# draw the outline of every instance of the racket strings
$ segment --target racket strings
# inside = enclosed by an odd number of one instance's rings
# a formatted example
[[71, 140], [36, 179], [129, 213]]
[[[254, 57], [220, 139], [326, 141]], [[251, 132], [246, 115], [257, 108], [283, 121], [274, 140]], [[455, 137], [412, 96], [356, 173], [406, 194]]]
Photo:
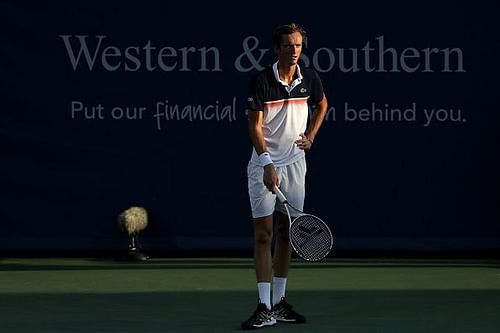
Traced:
[[333, 237], [327, 225], [320, 219], [312, 215], [303, 215], [294, 220], [291, 226], [290, 233], [291, 243], [298, 255], [307, 260], [312, 261], [317, 261], [323, 259], [331, 250], [333, 243]]

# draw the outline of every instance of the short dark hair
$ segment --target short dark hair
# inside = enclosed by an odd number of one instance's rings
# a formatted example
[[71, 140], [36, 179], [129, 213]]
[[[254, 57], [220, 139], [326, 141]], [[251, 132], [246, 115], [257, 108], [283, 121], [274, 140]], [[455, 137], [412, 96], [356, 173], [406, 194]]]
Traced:
[[278, 26], [274, 29], [272, 37], [273, 45], [275, 46], [279, 46], [281, 42], [283, 34], [284, 35], [289, 35], [298, 32], [302, 35], [303, 40], [305, 39], [307, 35], [305, 30], [304, 29], [304, 28], [297, 24], [292, 22], [293, 23]]

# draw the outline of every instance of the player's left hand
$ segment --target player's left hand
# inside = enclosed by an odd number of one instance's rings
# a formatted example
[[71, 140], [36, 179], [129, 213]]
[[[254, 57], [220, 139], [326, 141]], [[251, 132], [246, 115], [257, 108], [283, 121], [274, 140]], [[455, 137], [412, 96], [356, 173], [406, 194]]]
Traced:
[[294, 142], [299, 146], [297, 147], [303, 150], [307, 150], [311, 149], [312, 145], [312, 141], [310, 141], [304, 133], [300, 133], [300, 137], [302, 137]]

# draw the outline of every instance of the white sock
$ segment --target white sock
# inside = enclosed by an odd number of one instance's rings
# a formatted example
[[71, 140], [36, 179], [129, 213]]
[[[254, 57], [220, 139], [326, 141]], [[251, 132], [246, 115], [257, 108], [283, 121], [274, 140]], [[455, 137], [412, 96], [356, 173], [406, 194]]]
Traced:
[[278, 304], [285, 295], [287, 279], [286, 277], [273, 277], [273, 292], [272, 299], [273, 305], [274, 305]]
[[271, 291], [271, 283], [269, 282], [258, 282], [257, 284], [259, 297], [260, 303], [264, 303], [270, 311], [271, 307], [270, 299]]

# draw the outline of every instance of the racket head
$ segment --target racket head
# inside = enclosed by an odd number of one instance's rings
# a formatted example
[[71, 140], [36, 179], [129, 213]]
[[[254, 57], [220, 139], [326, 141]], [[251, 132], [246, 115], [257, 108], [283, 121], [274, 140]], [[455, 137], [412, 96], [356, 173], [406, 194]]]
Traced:
[[290, 226], [289, 234], [290, 238], [290, 242], [295, 252], [303, 259], [307, 261], [319, 261], [325, 258], [329, 254], [333, 247], [334, 242], [332, 232], [326, 223], [316, 216], [309, 214], [302, 214], [294, 219]]

